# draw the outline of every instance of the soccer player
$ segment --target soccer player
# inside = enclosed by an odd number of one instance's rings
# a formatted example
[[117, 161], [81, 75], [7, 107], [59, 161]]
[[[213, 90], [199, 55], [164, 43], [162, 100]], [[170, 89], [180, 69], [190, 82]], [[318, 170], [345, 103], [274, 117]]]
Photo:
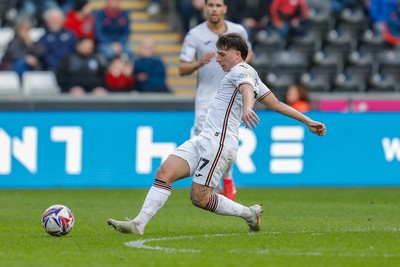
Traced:
[[192, 203], [198, 207], [220, 215], [235, 216], [242, 218], [247, 222], [251, 232], [258, 232], [260, 228], [260, 217], [263, 211], [262, 205], [244, 206], [224, 196], [213, 192], [213, 188], [217, 186], [221, 175], [235, 162], [239, 141], [238, 137], [240, 124], [243, 121], [246, 128], [255, 128], [259, 122], [259, 118], [253, 110], [254, 102], [259, 101], [271, 109], [306, 124], [311, 132], [321, 136], [325, 135], [326, 129], [324, 124], [313, 120], [278, 100], [266, 85], [262, 82], [257, 73], [245, 60], [248, 54], [248, 47], [244, 39], [238, 33], [229, 33], [220, 36], [216, 45], [217, 49], [217, 61], [225, 72], [228, 72], [223, 79], [216, 95], [208, 111], [202, 132], [198, 135], [193, 137], [178, 147], [170, 154], [157, 171], [154, 184], [150, 189], [144, 201], [141, 211], [133, 220], [123, 221], [108, 219], [108, 224], [121, 233], [130, 233], [143, 234], [146, 226], [152, 217], [161, 209], [168, 199], [171, 193], [171, 187], [174, 182], [193, 175], [190, 195]]
[[[191, 29], [185, 37], [180, 55], [179, 71], [180, 75], [189, 75], [198, 70], [197, 76], [198, 80], [197, 84], [195, 100], [195, 118], [194, 125], [192, 129], [192, 135], [197, 135], [202, 131], [207, 111], [210, 106], [211, 102], [215, 96], [219, 85], [225, 74], [216, 61], [215, 45], [220, 34], [234, 32], [241, 34], [245, 39], [249, 48], [251, 47], [246, 30], [242, 25], [233, 23], [224, 19], [224, 17], [227, 12], [227, 0], [205, 0], [204, 12], [206, 16], [206, 21]], [[234, 200], [236, 196], [236, 189], [234, 185], [231, 167], [224, 173], [222, 173], [223, 190], [222, 194], [231, 199]], [[251, 48], [246, 61], [249, 62], [252, 56]]]

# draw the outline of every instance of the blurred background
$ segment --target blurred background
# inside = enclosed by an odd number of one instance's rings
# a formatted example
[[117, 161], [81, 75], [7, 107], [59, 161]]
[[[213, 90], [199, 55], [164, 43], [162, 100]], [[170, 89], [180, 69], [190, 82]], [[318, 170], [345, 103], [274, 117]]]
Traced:
[[[36, 107], [43, 105], [43, 99], [51, 98], [62, 102], [69, 101], [63, 108], [76, 107], [69, 99], [72, 94], [77, 101], [99, 102], [108, 102], [121, 98], [125, 101], [141, 98], [144, 92], [154, 94], [151, 98], [165, 99], [171, 109], [182, 109], [182, 100], [190, 110], [196, 86], [196, 74], [180, 77], [178, 73], [179, 54], [183, 38], [189, 29], [204, 20], [202, 12], [203, 1], [190, 0], [129, 0], [112, 1], [86, 0], [0, 0], [0, 100], [3, 108], [36, 109], [25, 104], [34, 102]], [[278, 0], [242, 1], [228, 1], [227, 19], [242, 24], [248, 31], [254, 50], [252, 64], [259, 72], [262, 79], [282, 101], [287, 101], [286, 96], [290, 85], [302, 83], [307, 92], [305, 98], [312, 110], [363, 111], [400, 109], [399, 99], [400, 71], [400, 35], [399, 4], [397, 0], [302, 0], [290, 1]], [[107, 24], [108, 12], [113, 9], [121, 11], [119, 25]], [[82, 42], [83, 37], [90, 40]]]
[[[186, 31], [203, 21], [203, 0], [90, 0], [9, 0], [0, 2], [0, 187], [145, 187], [152, 184], [157, 166], [174, 148], [189, 137], [194, 118], [194, 101], [197, 75], [178, 76], [179, 54]], [[316, 185], [331, 186], [388, 186], [399, 185], [400, 159], [400, 9], [398, 0], [229, 0], [227, 19], [241, 24], [247, 29], [254, 53], [251, 63], [258, 71], [261, 78], [281, 100], [327, 125], [327, 135], [322, 138], [313, 136], [299, 123], [256, 107], [263, 123], [253, 132], [241, 129], [241, 147], [235, 167], [235, 182], [239, 186]]]

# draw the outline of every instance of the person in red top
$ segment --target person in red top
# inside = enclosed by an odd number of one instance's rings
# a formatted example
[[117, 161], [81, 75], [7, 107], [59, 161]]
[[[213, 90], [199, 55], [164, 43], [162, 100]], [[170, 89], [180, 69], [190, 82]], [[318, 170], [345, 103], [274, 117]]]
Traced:
[[309, 9], [306, 0], [273, 0], [270, 9], [270, 13], [273, 25], [278, 31], [281, 35], [281, 37], [285, 39], [291, 34], [300, 34], [304, 32], [304, 28], [307, 22], [308, 10]]
[[75, 33], [78, 39], [85, 37], [92, 38], [90, 39], [95, 39], [95, 21], [94, 17], [92, 13], [92, 8], [90, 4], [87, 0], [75, 0], [74, 4], [74, 8], [68, 12], [64, 25], [65, 28]]
[[288, 90], [286, 94], [286, 104], [297, 110], [300, 112], [306, 112], [310, 110], [309, 97], [307, 88], [302, 84], [294, 84], [290, 86], [289, 86]]
[[112, 58], [109, 64], [108, 70], [106, 71], [105, 76], [106, 86], [109, 91], [114, 92], [125, 92], [133, 90], [136, 83], [133, 76], [133, 64], [130, 63], [123, 60], [121, 56], [117, 55]]

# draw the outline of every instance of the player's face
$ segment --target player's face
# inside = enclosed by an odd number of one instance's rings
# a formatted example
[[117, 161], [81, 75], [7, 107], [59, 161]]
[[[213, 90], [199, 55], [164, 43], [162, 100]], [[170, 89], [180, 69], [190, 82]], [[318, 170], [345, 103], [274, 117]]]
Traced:
[[225, 5], [223, 0], [208, 0], [207, 4], [204, 7], [204, 11], [208, 20], [209, 21], [213, 23], [217, 23], [222, 20], [223, 20], [225, 13], [226, 15], [227, 10], [227, 6]]
[[241, 61], [240, 52], [236, 50], [230, 49], [231, 50], [218, 49], [217, 51], [217, 55], [216, 60], [220, 65], [224, 72], [229, 72], [232, 67], [233, 67]]

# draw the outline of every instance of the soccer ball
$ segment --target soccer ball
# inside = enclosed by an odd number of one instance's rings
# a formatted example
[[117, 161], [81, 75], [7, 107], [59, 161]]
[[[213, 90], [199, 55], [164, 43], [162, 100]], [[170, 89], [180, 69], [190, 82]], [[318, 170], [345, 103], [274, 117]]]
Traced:
[[70, 209], [66, 206], [57, 204], [58, 205], [53, 205], [48, 208], [44, 212], [42, 216], [42, 225], [45, 231], [49, 234], [53, 236], [63, 236], [68, 234], [71, 230], [74, 224], [74, 216]]

